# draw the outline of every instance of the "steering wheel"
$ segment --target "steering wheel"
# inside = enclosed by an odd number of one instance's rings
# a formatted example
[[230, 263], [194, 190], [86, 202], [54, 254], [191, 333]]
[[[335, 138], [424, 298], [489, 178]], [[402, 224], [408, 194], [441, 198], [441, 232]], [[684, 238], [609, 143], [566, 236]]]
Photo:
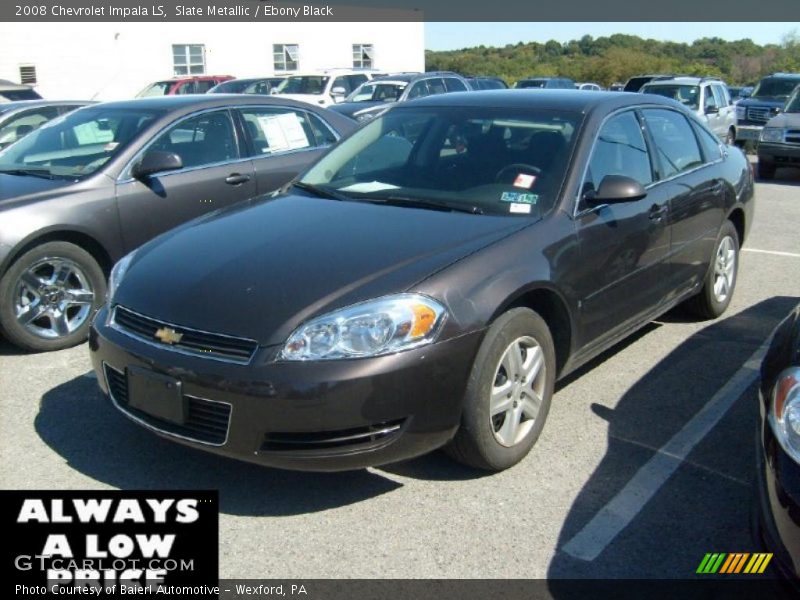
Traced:
[[507, 165], [498, 171], [495, 177], [495, 183], [502, 183], [506, 176], [513, 173], [515, 176], [521, 172], [527, 172], [536, 175], [537, 177], [541, 175], [542, 171], [540, 168], [529, 164], [521, 163], [513, 163], [515, 164]]

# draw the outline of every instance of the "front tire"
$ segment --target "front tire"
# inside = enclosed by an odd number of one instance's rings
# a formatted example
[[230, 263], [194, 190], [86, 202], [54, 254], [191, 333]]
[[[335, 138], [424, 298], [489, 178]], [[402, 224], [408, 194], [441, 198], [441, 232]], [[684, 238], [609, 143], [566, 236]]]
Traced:
[[461, 424], [456, 436], [444, 450], [454, 459], [471, 467], [492, 471], [499, 471], [509, 468], [524, 458], [538, 439], [548, 415], [554, 388], [556, 369], [555, 351], [551, 334], [545, 321], [535, 312], [526, 308], [515, 308], [500, 316], [490, 327], [481, 345], [472, 368], [465, 396]]
[[92, 316], [104, 301], [106, 290], [106, 278], [97, 261], [87, 252], [76, 245], [65, 242], [48, 242], [30, 250], [17, 259], [0, 279], [0, 328], [7, 339], [20, 348], [31, 351], [48, 351], [66, 348], [84, 341], [87, 336]]
[[737, 230], [730, 221], [726, 221], [719, 234], [714, 250], [709, 269], [700, 292], [688, 301], [687, 305], [695, 315], [704, 320], [717, 318], [725, 312], [731, 302], [738, 276], [739, 252], [739, 240]]

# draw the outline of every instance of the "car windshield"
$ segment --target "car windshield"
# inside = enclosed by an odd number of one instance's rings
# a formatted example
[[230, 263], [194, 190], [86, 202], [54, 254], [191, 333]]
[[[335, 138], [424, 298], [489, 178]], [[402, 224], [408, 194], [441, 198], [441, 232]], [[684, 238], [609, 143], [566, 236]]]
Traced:
[[324, 93], [329, 77], [327, 76], [292, 76], [283, 80], [277, 88], [277, 93], [282, 94], [304, 94], [319, 95]]
[[789, 113], [800, 113], [800, 86], [794, 90], [794, 91], [788, 100], [784, 108], [784, 112]]
[[788, 98], [797, 85], [800, 84], [800, 79], [766, 78], [761, 80], [752, 93], [752, 97], [765, 97]]
[[695, 85], [673, 85], [661, 84], [651, 85], [647, 84], [641, 88], [642, 93], [654, 94], [669, 98], [676, 100], [693, 109], [697, 109], [699, 105], [699, 87]]
[[171, 87], [175, 83], [172, 81], [159, 81], [161, 82], [156, 82], [146, 87], [135, 96], [139, 98], [146, 97], [160, 96], [167, 95]]
[[75, 179], [87, 176], [98, 170], [123, 149], [160, 115], [163, 111], [103, 108], [87, 108], [72, 112], [65, 116], [49, 122], [0, 153], [0, 171], [20, 175]]
[[393, 102], [399, 100], [404, 90], [408, 84], [404, 82], [390, 82], [385, 83], [367, 83], [363, 84], [347, 97], [346, 102]]
[[395, 108], [372, 121], [332, 150], [301, 178], [300, 186], [338, 199], [392, 204], [485, 214], [520, 216], [536, 216], [553, 206], [560, 190], [582, 116], [578, 113], [556, 110], [507, 109], [488, 107], [450, 107]]

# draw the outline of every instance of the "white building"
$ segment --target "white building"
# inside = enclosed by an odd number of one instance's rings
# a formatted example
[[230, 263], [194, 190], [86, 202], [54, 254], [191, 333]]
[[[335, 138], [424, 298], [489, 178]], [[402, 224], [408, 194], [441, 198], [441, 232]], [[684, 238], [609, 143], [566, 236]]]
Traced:
[[286, 22], [195, 23], [185, 22], [145, 23], [5, 23], [0, 23], [0, 79], [33, 84], [44, 98], [108, 100], [130, 98], [151, 82], [185, 73], [253, 77], [337, 67], [372, 67], [385, 72], [424, 71], [424, 27], [422, 22], [384, 22], [358, 23]]

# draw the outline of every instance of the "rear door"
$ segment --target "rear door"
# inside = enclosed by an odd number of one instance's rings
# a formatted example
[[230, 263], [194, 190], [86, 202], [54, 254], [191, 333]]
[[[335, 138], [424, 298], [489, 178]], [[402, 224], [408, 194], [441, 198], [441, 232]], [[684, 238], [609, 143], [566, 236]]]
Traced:
[[706, 274], [723, 216], [724, 196], [724, 184], [719, 167], [722, 157], [722, 151], [719, 140], [701, 127], [693, 125], [687, 117], [675, 110], [664, 108], [650, 108], [642, 111], [648, 133], [652, 138], [658, 161], [658, 187], [663, 187], [669, 195], [669, 210], [672, 222], [672, 232], [670, 246], [670, 270], [672, 295], [679, 295], [698, 285]]
[[261, 194], [273, 191], [288, 183], [320, 156], [328, 147], [336, 142], [338, 137], [330, 126], [314, 113], [289, 107], [267, 106], [239, 107], [236, 111], [247, 141], [246, 148], [253, 161], [257, 194]]
[[163, 232], [209, 211], [225, 207], [255, 195], [256, 187], [252, 160], [243, 152], [229, 109], [217, 109], [181, 119], [156, 136], [146, 150], [173, 152], [182, 158], [183, 168], [153, 175], [142, 182], [130, 177], [130, 169], [141, 157], [142, 153], [126, 168], [117, 184], [117, 195], [123, 237], [128, 248], [132, 248]]
[[[602, 343], [654, 311], [662, 302], [668, 280], [668, 259], [670, 231], [668, 209], [668, 195], [661, 186], [654, 185], [654, 167], [650, 151], [644, 136], [639, 116], [632, 108], [612, 116], [605, 121], [597, 136], [581, 189], [582, 196], [577, 207], [576, 223], [583, 271], [589, 275], [574, 279], [581, 303], [581, 325], [584, 342], [593, 345]], [[586, 199], [607, 175], [623, 175], [634, 178], [646, 188], [648, 194], [641, 200], [597, 206]]]

